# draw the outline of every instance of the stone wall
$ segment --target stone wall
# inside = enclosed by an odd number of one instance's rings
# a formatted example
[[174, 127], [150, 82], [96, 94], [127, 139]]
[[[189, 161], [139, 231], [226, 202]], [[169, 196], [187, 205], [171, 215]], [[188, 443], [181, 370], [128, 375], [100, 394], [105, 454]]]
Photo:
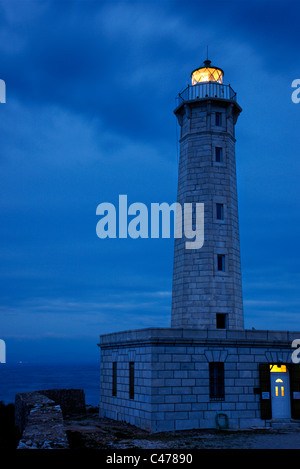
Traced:
[[[291, 346], [292, 340], [300, 337], [300, 332], [241, 330], [219, 330], [161, 329], [157, 328], [111, 334], [101, 337], [100, 343], [101, 351], [101, 380], [100, 415], [117, 420], [123, 420], [152, 432], [202, 428], [216, 428], [216, 417], [218, 413], [226, 413], [230, 428], [243, 428], [268, 426], [268, 422], [261, 418], [260, 408], [259, 379], [259, 363], [290, 363], [292, 351]], [[225, 378], [225, 399], [219, 402], [211, 400], [209, 394], [209, 362], [223, 362]], [[129, 399], [129, 361], [134, 361], [136, 370], [134, 399]], [[117, 396], [112, 396], [112, 361], [117, 361]]]
[[15, 396], [15, 423], [22, 434], [18, 449], [31, 449], [68, 448], [68, 442], [64, 427], [63, 416], [70, 412], [85, 412], [85, 398], [83, 390], [77, 389], [55, 389], [49, 390], [20, 393]]
[[[101, 355], [101, 377], [100, 416], [127, 422], [150, 431], [151, 429], [151, 405], [150, 401], [151, 377], [151, 370], [152, 350], [150, 346], [145, 345], [144, 347], [138, 347], [134, 349], [125, 346], [119, 349], [110, 349], [102, 350]], [[135, 362], [135, 395], [134, 399], [129, 399], [129, 362]], [[112, 398], [112, 363], [117, 361], [117, 396]]]
[[[176, 238], [174, 244], [173, 285], [172, 298], [172, 312], [171, 323], [172, 327], [199, 328], [216, 328], [216, 313], [225, 314], [228, 329], [240, 329], [244, 328], [243, 313], [239, 235], [234, 126], [240, 107], [229, 100], [206, 99], [182, 104], [175, 112], [181, 127], [180, 149], [177, 200], [183, 208], [184, 203], [192, 203], [195, 211], [196, 203], [204, 203], [204, 245], [199, 249], [186, 249], [186, 237]], [[223, 204], [224, 216], [222, 220], [217, 219], [216, 204]], [[218, 271], [218, 255], [224, 255], [224, 270]], [[222, 114], [222, 126], [215, 126], [215, 112]], [[222, 148], [222, 162], [217, 162], [215, 156], [216, 148]]]
[[76, 412], [80, 413], [85, 412], [85, 395], [83, 389], [51, 389], [47, 390], [37, 391], [46, 396], [57, 404], [59, 404], [64, 415], [70, 413]]

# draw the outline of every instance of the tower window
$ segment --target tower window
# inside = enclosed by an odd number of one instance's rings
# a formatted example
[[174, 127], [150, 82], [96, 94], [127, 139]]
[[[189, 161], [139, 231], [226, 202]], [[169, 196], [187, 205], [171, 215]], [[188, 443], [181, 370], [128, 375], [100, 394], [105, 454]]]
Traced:
[[215, 115], [215, 125], [217, 126], [221, 126], [222, 124], [222, 113], [220, 112], [216, 112]]
[[224, 372], [224, 362], [209, 362], [209, 385], [210, 399], [219, 400], [225, 400]]
[[218, 271], [220, 271], [224, 272], [225, 270], [225, 255], [221, 254], [218, 254], [217, 257], [217, 267]]
[[222, 147], [216, 147], [215, 150], [215, 161], [219, 163], [223, 162], [223, 151]]
[[112, 395], [115, 396], [117, 395], [117, 362], [113, 362], [113, 368], [112, 385]]
[[227, 329], [227, 314], [219, 313], [217, 313], [216, 316], [216, 325], [217, 329]]
[[134, 399], [134, 362], [129, 362], [129, 397], [130, 399]]
[[216, 219], [219, 220], [224, 220], [224, 204], [220, 203], [217, 203], [216, 206]]

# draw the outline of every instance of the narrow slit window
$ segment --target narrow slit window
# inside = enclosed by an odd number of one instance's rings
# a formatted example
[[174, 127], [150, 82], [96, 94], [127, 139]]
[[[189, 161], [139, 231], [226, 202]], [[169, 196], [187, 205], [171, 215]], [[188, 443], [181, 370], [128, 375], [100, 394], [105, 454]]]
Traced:
[[117, 396], [117, 362], [113, 362], [113, 369], [112, 386], [112, 394], [113, 396]]
[[209, 387], [210, 399], [215, 400], [225, 400], [224, 372], [224, 362], [210, 362], [209, 365]]
[[217, 126], [221, 126], [222, 124], [222, 113], [220, 112], [216, 112], [215, 115], [215, 125]]
[[218, 271], [223, 272], [225, 272], [225, 255], [221, 254], [218, 254], [217, 257], [217, 267]]
[[216, 216], [217, 220], [224, 220], [224, 204], [218, 203], [216, 205]]
[[223, 148], [221, 147], [215, 147], [215, 161], [218, 163], [222, 163], [223, 161]]
[[130, 399], [134, 399], [134, 362], [129, 362], [129, 397]]

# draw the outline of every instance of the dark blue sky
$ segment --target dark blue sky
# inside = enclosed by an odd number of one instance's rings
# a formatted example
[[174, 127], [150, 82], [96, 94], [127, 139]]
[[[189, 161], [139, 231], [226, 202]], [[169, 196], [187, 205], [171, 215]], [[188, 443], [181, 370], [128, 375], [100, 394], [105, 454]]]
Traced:
[[207, 44], [211, 60], [225, 71], [224, 82], [231, 84], [243, 109], [236, 128], [236, 145], [245, 323], [246, 328], [299, 330], [299, 240], [300, 236], [299, 163], [299, 136], [300, 106], [291, 101], [291, 82], [300, 76], [299, 43], [300, 2], [274, 1], [260, 2], [152, 1], [0, 0], [0, 76], [7, 85], [7, 103], [0, 105], [1, 222], [0, 235], [1, 245], [0, 262], [1, 294], [0, 338], [7, 340], [7, 361], [96, 361], [98, 357], [97, 341], [100, 334], [126, 329], [170, 325], [173, 241], [164, 239], [100, 240], [96, 235], [96, 206], [102, 202], [117, 203], [119, 194], [128, 194], [128, 202], [175, 202], [177, 186], [177, 159], [175, 97], [189, 82], [191, 72], [205, 60]]

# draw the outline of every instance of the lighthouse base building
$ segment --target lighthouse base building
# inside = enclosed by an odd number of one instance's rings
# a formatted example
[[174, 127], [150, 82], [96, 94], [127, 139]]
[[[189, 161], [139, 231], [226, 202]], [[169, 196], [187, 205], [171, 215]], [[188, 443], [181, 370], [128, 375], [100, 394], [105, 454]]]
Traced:
[[181, 127], [177, 201], [180, 205], [204, 203], [204, 244], [197, 249], [187, 249], [185, 237], [175, 239], [174, 258], [171, 327], [132, 330], [100, 336], [101, 362], [100, 416], [130, 423], [151, 432], [214, 428], [231, 428], [268, 427], [279, 421], [300, 424], [300, 365], [295, 357], [297, 338], [300, 344], [300, 332], [244, 330], [235, 153], [235, 125], [241, 110], [232, 87], [223, 84], [223, 71], [207, 61], [192, 73], [192, 84], [179, 94], [175, 114]]
[[101, 387], [100, 416], [127, 422], [151, 432], [169, 431], [189, 429], [217, 428], [224, 425], [230, 428], [268, 427], [279, 419], [288, 421], [300, 419], [300, 365], [292, 363], [292, 341], [300, 337], [300, 333], [283, 331], [231, 330], [153, 328], [128, 331], [101, 336]]

